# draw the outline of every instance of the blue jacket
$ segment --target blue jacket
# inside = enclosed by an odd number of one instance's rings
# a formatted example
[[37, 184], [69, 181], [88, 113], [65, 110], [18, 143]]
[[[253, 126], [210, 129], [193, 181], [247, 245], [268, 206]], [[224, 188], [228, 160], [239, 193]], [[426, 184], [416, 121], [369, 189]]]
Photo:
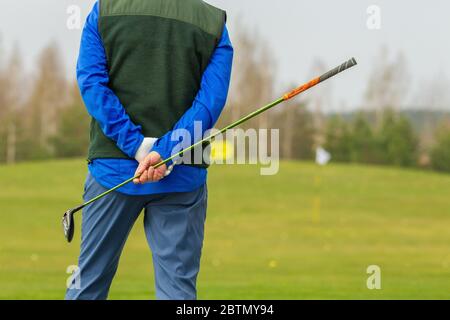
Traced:
[[[116, 142], [117, 146], [132, 159], [135, 155], [144, 138], [139, 125], [133, 124], [119, 100], [112, 90], [108, 88], [109, 80], [106, 55], [98, 28], [99, 6], [97, 2], [88, 17], [83, 30], [77, 67], [77, 79], [84, 102], [89, 113], [99, 122], [103, 132], [106, 136]], [[212, 56], [211, 60], [202, 77], [200, 89], [189, 110], [181, 117], [172, 130], [186, 129], [194, 136], [194, 122], [201, 122], [203, 133], [213, 127], [217, 121], [225, 105], [228, 92], [231, 74], [233, 55], [233, 48], [225, 26], [221, 40]], [[129, 184], [118, 191], [130, 195], [143, 195], [176, 192], [187, 192], [195, 190], [206, 182], [207, 173], [205, 169], [187, 166], [176, 166], [171, 174], [159, 182], [142, 185]], [[89, 170], [93, 177], [105, 188], [111, 188], [133, 176], [138, 165], [138, 161], [119, 159], [97, 159], [89, 163]], [[171, 139], [172, 131], [157, 140], [152, 150], [157, 152], [165, 159], [169, 158], [173, 150], [179, 142]]]

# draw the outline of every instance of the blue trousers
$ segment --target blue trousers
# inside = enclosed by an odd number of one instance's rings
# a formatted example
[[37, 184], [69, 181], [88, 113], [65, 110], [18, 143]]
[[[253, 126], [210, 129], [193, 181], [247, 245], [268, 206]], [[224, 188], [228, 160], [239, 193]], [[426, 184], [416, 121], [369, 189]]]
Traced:
[[[201, 253], [204, 236], [204, 225], [206, 217], [207, 199], [207, 189], [206, 185], [192, 192], [141, 196], [131, 196], [115, 192], [85, 208], [82, 215], [82, 232], [81, 251], [78, 264], [79, 270], [79, 285], [70, 287], [66, 293], [66, 300], [95, 300], [107, 298], [110, 286], [117, 269], [120, 257], [127, 238], [140, 213], [144, 211], [144, 227], [148, 243], [152, 253], [155, 276], [156, 293], [157, 299], [166, 300], [196, 300], [196, 282], [200, 264]], [[86, 201], [106, 191], [92, 176], [88, 175], [85, 187], [84, 199]]]

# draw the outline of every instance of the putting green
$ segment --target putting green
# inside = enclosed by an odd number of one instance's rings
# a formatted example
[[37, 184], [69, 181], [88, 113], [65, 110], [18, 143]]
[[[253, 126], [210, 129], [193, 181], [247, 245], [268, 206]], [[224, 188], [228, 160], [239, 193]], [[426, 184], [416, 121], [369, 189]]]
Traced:
[[[199, 299], [388, 299], [392, 298], [413, 299], [449, 299], [450, 288], [450, 176], [426, 172], [374, 167], [335, 165], [321, 168], [309, 163], [283, 162], [278, 175], [270, 177], [261, 177], [257, 166], [218, 166], [210, 169], [209, 186], [209, 207], [206, 238], [199, 282]], [[58, 299], [63, 298], [67, 266], [76, 263], [80, 233], [80, 216], [76, 218], [77, 228], [74, 244], [65, 244], [59, 220], [66, 209], [79, 204], [86, 170], [84, 160], [69, 160], [26, 164], [0, 168], [0, 299]], [[111, 290], [111, 299], [154, 299], [151, 258], [139, 219], [125, 248], [117, 276]], [[377, 264], [381, 269], [381, 290], [370, 290], [366, 288], [367, 268]]]

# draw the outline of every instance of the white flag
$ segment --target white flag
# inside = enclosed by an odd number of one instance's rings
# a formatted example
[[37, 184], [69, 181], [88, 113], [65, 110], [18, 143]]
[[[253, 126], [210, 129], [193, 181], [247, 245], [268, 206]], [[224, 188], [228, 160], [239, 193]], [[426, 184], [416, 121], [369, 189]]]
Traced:
[[328, 164], [331, 159], [331, 154], [321, 147], [320, 147], [316, 149], [316, 163], [319, 165], [323, 166]]

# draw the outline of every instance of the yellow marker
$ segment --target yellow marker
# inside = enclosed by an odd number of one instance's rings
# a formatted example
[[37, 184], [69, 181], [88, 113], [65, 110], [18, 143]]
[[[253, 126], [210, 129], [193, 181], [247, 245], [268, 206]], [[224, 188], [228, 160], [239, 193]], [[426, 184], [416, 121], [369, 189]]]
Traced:
[[224, 162], [224, 163], [228, 160], [233, 158], [234, 156], [234, 149], [233, 144], [228, 142], [229, 141], [221, 141], [217, 140], [211, 143], [211, 153], [210, 157], [211, 161], [216, 163], [220, 162]]
[[321, 207], [321, 200], [320, 196], [315, 196], [313, 200], [313, 207], [312, 222], [317, 224], [320, 223]]
[[321, 177], [318, 175], [316, 175], [314, 180], [315, 182], [315, 187], [320, 187], [321, 183]]
[[321, 213], [321, 204], [320, 189], [322, 180], [320, 175], [316, 174], [314, 178], [315, 195], [313, 199], [312, 221], [312, 222], [316, 224], [320, 223]]

